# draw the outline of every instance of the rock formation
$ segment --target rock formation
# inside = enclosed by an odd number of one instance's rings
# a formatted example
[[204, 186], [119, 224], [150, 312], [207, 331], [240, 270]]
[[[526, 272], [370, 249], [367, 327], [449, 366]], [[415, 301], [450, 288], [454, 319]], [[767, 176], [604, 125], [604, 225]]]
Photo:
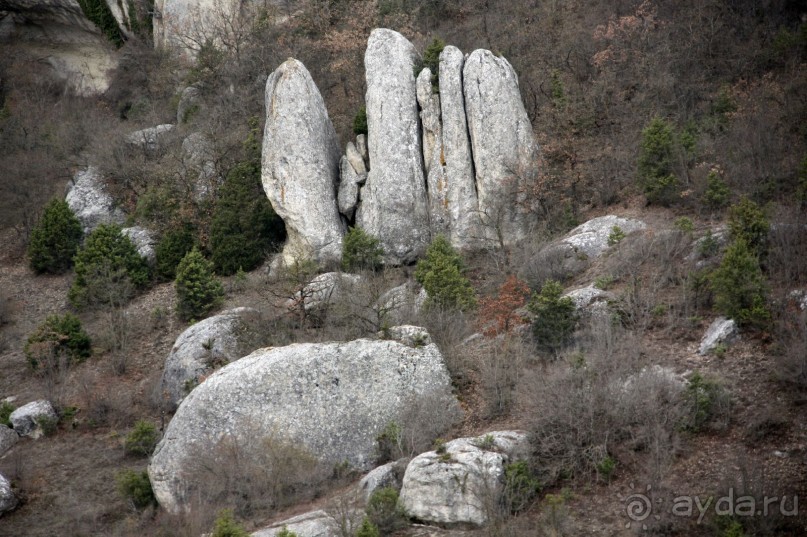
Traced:
[[449, 525], [472, 525], [481, 526], [487, 523], [491, 505], [498, 505], [502, 490], [505, 465], [529, 458], [530, 450], [527, 434], [519, 431], [495, 432], [475, 438], [460, 438], [447, 443], [443, 452], [430, 451], [417, 456], [407, 465], [400, 496], [400, 503], [409, 516], [419, 521]]
[[0, 458], [12, 447], [16, 444], [19, 439], [18, 433], [12, 429], [4, 425], [0, 425]]
[[156, 255], [155, 248], [157, 242], [152, 232], [145, 228], [139, 226], [135, 226], [121, 229], [121, 233], [129, 238], [132, 242], [137, 250], [138, 254], [152, 264], [156, 261]]
[[21, 436], [25, 436], [33, 438], [39, 438], [43, 433], [43, 423], [46, 421], [56, 422], [58, 417], [51, 403], [46, 400], [39, 400], [28, 403], [14, 410], [9, 417], [9, 419], [15, 432]]
[[528, 230], [527, 216], [524, 205], [528, 202], [525, 190], [529, 186], [537, 155], [537, 147], [530, 122], [522, 103], [516, 74], [507, 60], [487, 50], [476, 50], [467, 57], [463, 67], [463, 84], [466, 112], [474, 163], [480, 216], [488, 237], [494, 241], [500, 235], [506, 243], [514, 243], [524, 238]]
[[420, 114], [422, 127], [423, 161], [425, 169], [429, 204], [429, 213], [430, 231], [433, 235], [438, 234], [449, 235], [449, 228], [447, 188], [444, 166], [444, 153], [442, 133], [442, 127], [440, 119], [440, 95], [433, 92], [431, 70], [427, 67], [419, 75], [416, 81], [417, 89], [417, 100], [421, 110]]
[[165, 363], [165, 368], [161, 379], [160, 390], [170, 406], [178, 405], [188, 392], [216, 367], [235, 361], [251, 352], [260, 345], [261, 333], [260, 326], [260, 314], [256, 309], [241, 307], [228, 310], [194, 324], [188, 328], [177, 338]]
[[393, 264], [412, 263], [425, 249], [429, 241], [429, 214], [421, 148], [414, 71], [415, 47], [399, 33], [386, 29], [375, 29], [371, 33], [364, 59], [367, 85], [366, 99], [370, 169], [366, 183], [361, 191], [361, 201], [356, 216], [356, 224], [380, 240], [385, 252], [385, 262]]
[[6, 512], [13, 510], [18, 505], [18, 500], [12, 488], [9, 480], [0, 473], [0, 515]]
[[99, 171], [94, 167], [89, 167], [76, 173], [67, 193], [66, 198], [68, 205], [81, 223], [85, 234], [89, 233], [101, 224], [122, 224], [125, 219], [124, 213], [116, 207], [112, 198], [106, 191]]
[[344, 228], [337, 208], [336, 191], [340, 153], [335, 132], [320, 94], [305, 66], [297, 60], [289, 59], [269, 76], [266, 86], [266, 120], [262, 158], [262, 180], [264, 188], [275, 211], [284, 221], [288, 237], [282, 255], [282, 261], [288, 265], [295, 259], [308, 257], [320, 263], [337, 262], [341, 257], [341, 244]]
[[296, 344], [285, 347], [261, 349], [216, 371], [188, 395], [179, 406], [152, 458], [149, 473], [156, 497], [162, 506], [173, 513], [187, 508], [191, 497], [201, 484], [195, 480], [194, 464], [198, 464], [200, 456], [215, 457], [222, 441], [238, 446], [253, 442], [273, 442], [291, 446], [326, 465], [346, 462], [357, 468], [368, 468], [375, 455], [376, 438], [390, 422], [405, 423], [407, 412], [426, 403], [430, 409], [441, 409], [441, 417], [432, 413], [433, 421], [458, 414], [459, 410], [441, 354], [435, 344], [410, 347], [396, 341], [363, 339], [349, 342]]
[[737, 326], [734, 320], [723, 317], [718, 317], [709, 327], [703, 337], [699, 347], [699, 354], [704, 355], [708, 354], [720, 346], [727, 346], [735, 342], [738, 337], [739, 333]]

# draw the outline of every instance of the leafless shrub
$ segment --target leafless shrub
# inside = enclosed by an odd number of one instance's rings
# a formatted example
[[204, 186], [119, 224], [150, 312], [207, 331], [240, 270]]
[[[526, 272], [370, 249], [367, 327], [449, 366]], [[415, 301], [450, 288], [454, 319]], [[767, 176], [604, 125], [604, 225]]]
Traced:
[[582, 337], [580, 350], [555, 363], [549, 364], [542, 370], [525, 375], [520, 386], [520, 405], [528, 418], [536, 453], [536, 460], [540, 462], [546, 483], [552, 483], [559, 475], [590, 476], [599, 474], [606, 457], [618, 458], [620, 448], [649, 453], [648, 472], [652, 478], [660, 478], [669, 463], [676, 446], [675, 435], [682, 411], [680, 394], [682, 385], [663, 369], [642, 366], [640, 342], [631, 334], [613, 325], [610, 320], [594, 318]]
[[103, 427], [128, 427], [134, 420], [134, 408], [132, 395], [113, 386], [98, 372], [85, 369], [78, 374], [74, 383], [75, 389], [75, 399], [80, 410], [78, 417], [80, 423], [90, 428]]
[[775, 368], [779, 379], [799, 389], [807, 389], [807, 311], [800, 310], [798, 306], [794, 306], [795, 311], [789, 311], [780, 318], [777, 327], [777, 339], [779, 346], [775, 355]]
[[509, 414], [515, 400], [516, 387], [527, 362], [532, 354], [531, 344], [518, 334], [507, 334], [500, 337], [482, 340], [479, 344], [472, 343], [468, 345], [468, 353], [471, 357], [473, 368], [479, 373], [479, 381], [484, 395], [487, 416], [493, 418]]
[[413, 320], [413, 324], [425, 327], [440, 350], [452, 379], [455, 385], [459, 387], [465, 386], [469, 381], [468, 373], [470, 365], [469, 357], [462, 343], [473, 333], [473, 323], [463, 312], [442, 310], [438, 308], [431, 308], [422, 312]]
[[771, 230], [768, 238], [769, 244], [769, 250], [767, 262], [770, 275], [775, 282], [792, 287], [807, 284], [807, 213], [797, 207], [780, 207], [772, 220]]
[[201, 449], [188, 459], [192, 461], [188, 474], [193, 476], [194, 485], [189, 493], [192, 500], [190, 511], [205, 510], [206, 506], [213, 505], [233, 508], [241, 517], [256, 517], [261, 514], [265, 515], [271, 510], [309, 499], [321, 488], [330, 474], [330, 469], [318, 462], [314, 456], [301, 447], [273, 436], [263, 437], [237, 438], [233, 436], [224, 436], [211, 448]]

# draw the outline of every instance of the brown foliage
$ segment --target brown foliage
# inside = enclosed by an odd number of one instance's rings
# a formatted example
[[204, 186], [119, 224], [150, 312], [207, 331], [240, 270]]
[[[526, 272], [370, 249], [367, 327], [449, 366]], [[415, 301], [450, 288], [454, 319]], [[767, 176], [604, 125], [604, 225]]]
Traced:
[[494, 297], [486, 297], [480, 301], [478, 313], [478, 321], [485, 336], [490, 337], [508, 333], [524, 321], [522, 316], [518, 314], [517, 310], [525, 305], [529, 294], [529, 287], [515, 275], [510, 275], [498, 290], [498, 295]]

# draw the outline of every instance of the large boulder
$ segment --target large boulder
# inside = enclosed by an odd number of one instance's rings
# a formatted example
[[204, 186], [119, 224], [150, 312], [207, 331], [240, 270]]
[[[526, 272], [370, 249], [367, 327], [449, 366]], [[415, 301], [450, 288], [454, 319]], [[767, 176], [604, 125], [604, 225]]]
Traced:
[[122, 228], [121, 233], [129, 238], [135, 246], [139, 255], [152, 264], [156, 261], [156, 254], [155, 250], [156, 244], [156, 239], [151, 231], [145, 228], [138, 226]]
[[385, 262], [392, 264], [412, 263], [424, 250], [429, 241], [429, 212], [422, 158], [415, 80], [413, 69], [416, 52], [413, 45], [399, 33], [388, 29], [374, 29], [370, 36], [364, 59], [367, 87], [365, 98], [367, 114], [370, 169], [366, 183], [361, 191], [361, 201], [356, 216], [357, 225], [380, 240], [385, 252]]
[[509, 62], [487, 50], [475, 50], [465, 60], [463, 68], [463, 86], [466, 112], [476, 176], [479, 212], [489, 239], [498, 241], [499, 236], [506, 243], [515, 243], [524, 238], [528, 232], [527, 207], [529, 197], [526, 191], [535, 175], [538, 146], [534, 138], [532, 127], [521, 98], [517, 76]]
[[478, 245], [480, 234], [480, 221], [472, 152], [469, 138], [462, 78], [465, 59], [461, 51], [456, 47], [448, 45], [444, 48], [440, 55], [439, 73], [441, 117], [442, 121], [442, 159], [447, 187], [447, 208], [450, 220], [450, 239], [453, 246], [462, 249], [471, 248]]
[[185, 396], [208, 374], [216, 367], [236, 360], [248, 354], [260, 346], [262, 337], [260, 312], [252, 308], [240, 307], [225, 311], [194, 324], [188, 328], [177, 338], [166, 361], [161, 381], [161, 394], [171, 406], [178, 405]]
[[340, 531], [340, 524], [332, 515], [323, 510], [316, 510], [299, 515], [276, 523], [268, 527], [252, 533], [251, 537], [275, 537], [285, 529], [299, 537], [339, 537], [343, 535]]
[[153, 156], [164, 149], [170, 134], [174, 129], [174, 124], [161, 124], [154, 127], [138, 130], [127, 135], [125, 139], [128, 144], [141, 150], [148, 156]]
[[362, 280], [361, 275], [337, 272], [328, 272], [317, 276], [304, 286], [302, 290], [286, 303], [287, 308], [292, 309], [298, 308], [301, 302], [306, 312], [325, 308], [331, 303], [345, 297], [354, 290], [356, 285], [360, 284]]
[[217, 448], [225, 440], [230, 447], [261, 442], [294, 446], [296, 453], [304, 454], [325, 465], [347, 463], [356, 468], [368, 468], [375, 457], [376, 437], [392, 422], [405, 423], [411, 412], [425, 404], [431, 409], [441, 409], [441, 416], [431, 412], [429, 427], [443, 418], [455, 417], [459, 412], [457, 401], [451, 393], [451, 382], [439, 350], [435, 344], [410, 347], [396, 341], [363, 339], [349, 342], [296, 344], [285, 347], [261, 349], [216, 371], [183, 400], [155, 451], [148, 471], [158, 502], [172, 513], [188, 509], [190, 500], [202, 486], [193, 470], [202, 457], [211, 457], [214, 465], [217, 455], [232, 457], [232, 452], [218, 453]]
[[699, 345], [699, 355], [705, 355], [711, 353], [719, 346], [732, 344], [738, 338], [738, 329], [734, 320], [723, 317], [719, 317], [712, 322]]
[[614, 244], [609, 239], [617, 227], [625, 235], [646, 229], [646, 224], [640, 220], [620, 217], [615, 215], [606, 215], [588, 221], [572, 230], [561, 240], [561, 244], [566, 246], [574, 254], [584, 256], [589, 259], [594, 259], [600, 256]]
[[349, 220], [353, 218], [358, 201], [360, 187], [366, 180], [366, 172], [359, 174], [349, 160], [348, 156], [343, 156], [340, 161], [340, 180], [337, 197], [339, 212]]
[[289, 59], [269, 76], [266, 86], [266, 120], [262, 159], [262, 180], [264, 188], [275, 211], [284, 221], [288, 238], [281, 257], [284, 264], [291, 264], [296, 259], [309, 258], [321, 263], [338, 262], [341, 257], [341, 245], [344, 228], [337, 206], [336, 191], [339, 178], [340, 153], [335, 132], [321, 95], [305, 66], [297, 60]]
[[19, 439], [18, 433], [12, 429], [4, 425], [0, 425], [0, 457], [5, 454], [8, 450], [16, 444]]
[[125, 220], [125, 214], [116, 207], [113, 199], [106, 191], [101, 174], [97, 168], [91, 166], [76, 173], [69, 187], [66, 197], [68, 205], [82, 225], [85, 234], [89, 233], [101, 224], [123, 224]]
[[414, 458], [406, 468], [400, 495], [400, 503], [409, 516], [420, 521], [445, 525], [470, 525], [481, 526], [487, 523], [491, 513], [499, 504], [507, 464], [527, 459], [530, 453], [529, 441], [526, 433], [519, 431], [504, 431], [491, 433], [475, 438], [462, 438], [446, 443], [443, 450], [426, 452]]
[[16, 409], [11, 414], [9, 419], [15, 432], [20, 436], [24, 436], [36, 439], [44, 434], [43, 425], [47, 422], [55, 423], [58, 419], [58, 415], [50, 402], [46, 400], [40, 400], [31, 402]]
[[396, 490], [400, 490], [402, 477], [406, 467], [407, 459], [400, 459], [400, 460], [387, 463], [376, 468], [369, 472], [359, 481], [358, 490], [362, 497], [365, 503], [369, 502], [370, 498], [374, 492], [383, 488], [392, 488]]
[[12, 488], [9, 480], [0, 473], [0, 515], [6, 512], [13, 510], [18, 504], [18, 500]]

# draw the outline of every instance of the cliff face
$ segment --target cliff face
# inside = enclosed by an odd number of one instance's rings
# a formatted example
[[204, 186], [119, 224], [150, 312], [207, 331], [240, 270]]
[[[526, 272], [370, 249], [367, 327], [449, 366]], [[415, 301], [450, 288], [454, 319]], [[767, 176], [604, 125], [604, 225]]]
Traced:
[[130, 34], [129, 26], [128, 2], [121, 7], [113, 0], [97, 5], [97, 13], [103, 13], [107, 27], [107, 36], [83, 11], [77, 0], [0, 0], [0, 43], [12, 54], [24, 54], [37, 59], [36, 65], [67, 85], [69, 89], [80, 95], [90, 95], [102, 93], [109, 85], [108, 72], [116, 66], [118, 61], [115, 47], [109, 36], [120, 42]]

